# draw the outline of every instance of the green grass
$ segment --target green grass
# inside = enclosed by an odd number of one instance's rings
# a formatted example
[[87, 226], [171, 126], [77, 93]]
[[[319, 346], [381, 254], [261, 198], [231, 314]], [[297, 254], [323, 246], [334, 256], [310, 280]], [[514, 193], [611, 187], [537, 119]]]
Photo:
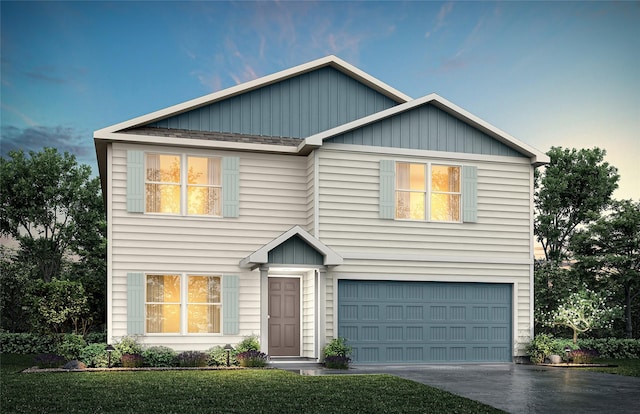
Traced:
[[616, 365], [616, 367], [588, 368], [583, 368], [592, 371], [602, 372], [627, 376], [640, 377], [640, 359], [597, 359], [593, 362], [604, 364]]
[[222, 371], [151, 371], [121, 372], [40, 373], [24, 374], [18, 372], [32, 365], [30, 357], [3, 354], [0, 358], [1, 378], [0, 406], [3, 413], [46, 413], [55, 412], [78, 413], [124, 413], [131, 412], [182, 413], [198, 412], [235, 413], [253, 412], [258, 413], [440, 413], [499, 413], [503, 412], [489, 406], [430, 387], [388, 375], [342, 375], [310, 377], [273, 369]]

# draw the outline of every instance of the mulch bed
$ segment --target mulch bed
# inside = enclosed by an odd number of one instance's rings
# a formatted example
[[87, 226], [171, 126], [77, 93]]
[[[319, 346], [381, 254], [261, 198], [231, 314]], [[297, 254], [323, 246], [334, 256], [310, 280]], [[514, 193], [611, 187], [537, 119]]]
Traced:
[[192, 367], [150, 367], [128, 368], [121, 367], [103, 368], [66, 369], [62, 368], [39, 368], [35, 366], [21, 371], [23, 373], [41, 373], [64, 372], [104, 372], [127, 371], [178, 371], [182, 370], [186, 371], [193, 370], [209, 370], [213, 371], [218, 370], [236, 370], [245, 369], [247, 368], [235, 366], [227, 367], [222, 366]]

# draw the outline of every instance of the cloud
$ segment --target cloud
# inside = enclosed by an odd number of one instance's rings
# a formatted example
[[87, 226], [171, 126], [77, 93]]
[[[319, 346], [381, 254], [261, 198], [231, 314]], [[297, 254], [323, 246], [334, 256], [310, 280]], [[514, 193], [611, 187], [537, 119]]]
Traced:
[[2, 109], [12, 113], [16, 115], [24, 121], [27, 125], [32, 126], [36, 126], [36, 122], [31, 118], [25, 114], [14, 107], [2, 103], [0, 106]]
[[436, 17], [435, 25], [434, 25], [433, 29], [425, 33], [425, 38], [429, 38], [433, 34], [440, 30], [446, 23], [446, 19], [453, 9], [454, 3], [452, 2], [447, 2], [442, 5]]
[[25, 128], [20, 128], [13, 126], [3, 126], [0, 130], [0, 156], [7, 157], [9, 152], [14, 151], [23, 150], [26, 154], [30, 151], [40, 151], [45, 147], [51, 147], [56, 148], [61, 152], [68, 152], [74, 154], [77, 158], [79, 163], [88, 164], [96, 174], [97, 170], [96, 159], [92, 136], [89, 132], [79, 131], [71, 127], [57, 126], [50, 127], [44, 126], [37, 126]]

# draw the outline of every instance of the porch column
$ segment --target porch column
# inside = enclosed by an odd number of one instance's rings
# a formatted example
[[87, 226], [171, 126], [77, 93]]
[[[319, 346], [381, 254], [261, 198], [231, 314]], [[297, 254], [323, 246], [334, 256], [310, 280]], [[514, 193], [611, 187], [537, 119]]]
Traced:
[[327, 310], [326, 295], [326, 290], [327, 270], [325, 266], [318, 269], [318, 307], [318, 335], [316, 343], [318, 347], [317, 354], [317, 358], [322, 358], [322, 349], [326, 343], [326, 314]]
[[268, 265], [263, 265], [259, 267], [260, 273], [260, 342], [261, 351], [268, 355], [268, 311], [269, 313], [268, 304], [268, 277], [269, 269]]

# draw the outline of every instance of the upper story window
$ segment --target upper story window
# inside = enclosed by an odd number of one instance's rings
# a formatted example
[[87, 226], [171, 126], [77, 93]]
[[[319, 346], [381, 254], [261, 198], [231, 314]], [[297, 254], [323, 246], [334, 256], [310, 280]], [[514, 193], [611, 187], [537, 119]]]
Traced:
[[396, 167], [396, 219], [423, 220], [427, 218], [432, 221], [461, 222], [461, 167], [453, 166], [426, 164], [403, 163], [397, 162]]
[[203, 157], [169, 154], [162, 154], [146, 153], [145, 158], [146, 171], [145, 178], [145, 212], [157, 213], [220, 216], [222, 208], [221, 159], [213, 157]]

